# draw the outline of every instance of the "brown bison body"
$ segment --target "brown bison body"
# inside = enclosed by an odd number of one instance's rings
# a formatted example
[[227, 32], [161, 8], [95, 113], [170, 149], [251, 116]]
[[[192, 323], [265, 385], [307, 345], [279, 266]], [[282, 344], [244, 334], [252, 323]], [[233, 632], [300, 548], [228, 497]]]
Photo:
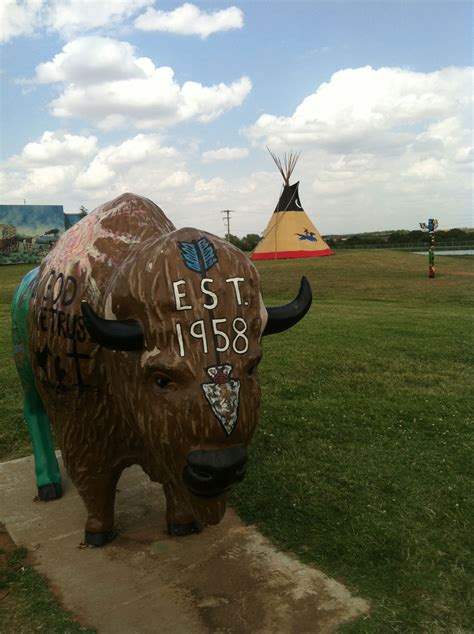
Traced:
[[[28, 320], [30, 353], [36, 384], [61, 448], [64, 463], [87, 508], [86, 540], [94, 544], [104, 543], [113, 537], [115, 487], [124, 468], [138, 463], [152, 480], [162, 482], [166, 496], [168, 529], [173, 535], [198, 531], [203, 523], [217, 524], [224, 514], [228, 488], [243, 478], [246, 459], [245, 450], [254, 432], [259, 415], [260, 389], [255, 369], [261, 356], [261, 336], [267, 325], [268, 314], [262, 301], [258, 274], [252, 263], [239, 250], [215, 236], [188, 227], [177, 231], [161, 210], [149, 200], [128, 193], [99, 208], [68, 230], [41, 264]], [[284, 329], [279, 325], [272, 332]]]

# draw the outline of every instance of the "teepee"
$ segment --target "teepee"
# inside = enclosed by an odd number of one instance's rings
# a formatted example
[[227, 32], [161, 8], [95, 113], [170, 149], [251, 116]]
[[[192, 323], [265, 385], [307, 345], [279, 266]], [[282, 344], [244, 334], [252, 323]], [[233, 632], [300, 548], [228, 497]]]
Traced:
[[333, 251], [328, 246], [302, 207], [298, 192], [299, 181], [290, 186], [289, 181], [300, 154], [291, 152], [284, 155], [283, 162], [269, 150], [284, 180], [284, 187], [277, 205], [259, 243], [251, 256], [251, 260], [296, 258], [315, 257], [333, 255]]

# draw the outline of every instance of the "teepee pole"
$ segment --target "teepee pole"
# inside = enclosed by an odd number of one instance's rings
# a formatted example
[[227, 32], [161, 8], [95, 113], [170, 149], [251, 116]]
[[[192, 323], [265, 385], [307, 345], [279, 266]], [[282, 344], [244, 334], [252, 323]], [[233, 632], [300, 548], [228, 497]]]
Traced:
[[278, 220], [278, 216], [275, 217], [274, 232], [274, 258], [276, 261], [277, 257], [277, 238]]
[[[291, 150], [287, 155], [286, 151], [283, 156], [283, 161], [269, 149], [267, 145], [267, 149], [276, 165], [283, 179], [285, 186], [289, 186], [289, 182], [293, 171], [300, 156], [301, 152], [294, 152]], [[277, 260], [277, 238], [278, 220], [276, 218], [274, 228], [274, 259]]]
[[294, 170], [297, 162], [302, 152], [294, 152], [291, 149], [288, 155], [285, 151], [283, 158], [283, 164], [280, 158], [273, 153], [267, 146], [267, 149], [275, 163], [283, 179], [286, 186], [289, 186], [289, 181]]

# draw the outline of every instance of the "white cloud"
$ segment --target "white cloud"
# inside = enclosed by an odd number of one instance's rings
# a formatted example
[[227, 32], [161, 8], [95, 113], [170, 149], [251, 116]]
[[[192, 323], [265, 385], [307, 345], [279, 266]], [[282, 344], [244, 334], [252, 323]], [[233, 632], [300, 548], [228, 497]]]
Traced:
[[340, 70], [303, 100], [291, 116], [265, 113], [245, 133], [257, 144], [265, 144], [277, 152], [294, 148], [303, 150], [294, 178], [301, 177], [303, 203], [315, 209], [327, 219], [321, 230], [337, 232], [417, 226], [418, 216], [427, 206], [449, 226], [464, 226], [472, 224], [472, 184], [470, 172], [472, 165], [472, 117], [471, 113], [473, 69], [452, 67], [425, 73], [396, 68], [364, 68]]
[[16, 181], [17, 184], [13, 192], [7, 192], [6, 199], [21, 200], [25, 197], [30, 203], [34, 199], [42, 198], [48, 200], [55, 199], [55, 192], [70, 188], [76, 169], [74, 165], [55, 165], [30, 168], [25, 174], [16, 173], [6, 182], [7, 186]]
[[152, 4], [154, 0], [55, 0], [49, 4], [46, 22], [50, 29], [69, 36], [77, 32], [107, 26], [115, 25], [132, 16], [139, 10]]
[[[2, 200], [9, 202], [63, 203], [69, 212], [83, 204], [90, 209], [126, 191], [133, 191], [155, 201], [177, 226], [194, 226], [224, 235], [221, 210], [232, 209], [231, 232], [237, 235], [263, 231], [281, 192], [282, 180], [268, 155], [262, 151], [265, 143], [278, 152], [291, 148], [292, 133], [305, 141], [292, 146], [303, 151], [291, 181], [301, 180], [300, 193], [303, 206], [322, 233], [342, 233], [392, 228], [414, 228], [430, 214], [440, 219], [441, 227], [472, 225], [472, 166], [470, 96], [471, 69], [452, 68], [430, 73], [415, 73], [398, 69], [363, 70], [364, 90], [359, 95], [352, 75], [357, 70], [340, 71], [338, 80], [347, 79], [347, 93], [338, 85], [333, 93], [333, 77], [313, 94], [325, 93], [323, 101], [304, 99], [305, 108], [299, 108], [288, 118], [277, 111], [268, 116], [269, 126], [262, 126], [261, 119], [249, 132], [255, 143], [248, 165], [257, 166], [260, 154], [264, 171], [237, 176], [234, 163], [222, 160], [203, 170], [203, 140], [190, 142], [184, 137], [176, 140], [174, 148], [162, 134], [139, 133], [114, 144], [94, 143], [94, 137], [50, 132], [26, 146], [17, 156], [6, 163]], [[111, 113], [118, 117], [128, 117], [125, 111]], [[224, 154], [240, 148], [219, 148]], [[68, 152], [70, 157], [62, 162], [58, 159]], [[394, 86], [386, 81], [387, 77], [393, 78]], [[140, 78], [118, 80], [127, 83]]]
[[[169, 174], [173, 161], [180, 162], [177, 150], [173, 147], [161, 146], [161, 138], [157, 135], [149, 135], [139, 134], [117, 145], [109, 145], [99, 150], [88, 166], [79, 173], [75, 181], [75, 186], [81, 189], [99, 189], [113, 182], [117, 184], [124, 180], [132, 180], [131, 175], [136, 175], [142, 169], [152, 173], [156, 176], [161, 172], [157, 169], [153, 169], [153, 164], [166, 165], [163, 180], [171, 182], [170, 177], [176, 174], [173, 169]], [[181, 175], [181, 183], [184, 181]], [[124, 185], [124, 191], [128, 188]]]
[[212, 12], [206, 12], [191, 3], [187, 3], [171, 11], [165, 11], [148, 8], [146, 12], [138, 17], [135, 21], [136, 28], [146, 31], [161, 31], [184, 35], [199, 35], [203, 40], [213, 33], [242, 28], [244, 24], [243, 12], [235, 6]]
[[288, 144], [314, 144], [338, 152], [359, 151], [381, 145], [396, 145], [411, 125], [423, 125], [461, 113], [469, 105], [472, 82], [472, 68], [449, 68], [429, 73], [416, 72], [397, 68], [385, 68], [375, 69], [368, 67], [341, 70], [333, 74], [329, 82], [321, 84], [314, 94], [307, 96], [290, 117], [263, 114], [247, 132], [252, 139], [266, 139], [267, 143], [284, 147]]
[[174, 190], [178, 189], [185, 185], [187, 185], [193, 181], [192, 177], [188, 172], [179, 170], [172, 173], [161, 181], [157, 183], [157, 189], [160, 191], [173, 189]]
[[171, 202], [177, 207], [178, 217], [183, 210], [179, 202], [183, 200], [186, 192], [193, 190], [195, 178], [188, 170], [186, 163], [177, 149], [164, 143], [158, 134], [138, 134], [119, 143], [98, 147], [97, 138], [60, 133], [45, 132], [39, 140], [26, 145], [21, 153], [5, 162], [0, 185], [0, 195], [3, 201], [14, 203], [22, 202], [24, 198], [30, 203], [63, 204], [67, 211], [73, 211], [83, 204], [90, 209], [126, 191], [132, 191], [149, 197], [165, 207]]
[[40, 17], [42, 6], [42, 0], [27, 0], [23, 2], [16, 0], [3, 0], [0, 4], [0, 42], [6, 42], [15, 37], [22, 35], [29, 35], [34, 32]]
[[247, 148], [232, 148], [224, 147], [217, 150], [210, 150], [202, 153], [202, 158], [203, 162], [224, 161], [244, 158], [248, 156], [249, 152]]
[[72, 118], [82, 119], [93, 123], [104, 130], [130, 125], [144, 129], [162, 128], [190, 119], [196, 119], [202, 122], [212, 121], [228, 110], [242, 104], [251, 90], [252, 84], [246, 76], [228, 84], [221, 83], [211, 86], [204, 86], [198, 82], [188, 81], [181, 86], [175, 81], [173, 70], [169, 67], [156, 67], [150, 58], [135, 57], [134, 49], [130, 44], [107, 38], [90, 36], [79, 38], [66, 44], [61, 52], [50, 61], [39, 65], [36, 70], [35, 83], [63, 83], [63, 93], [49, 104], [54, 116], [65, 119]]
[[21, 154], [11, 159], [12, 162], [26, 167], [42, 166], [61, 165], [84, 160], [96, 152], [97, 148], [97, 138], [94, 136], [87, 136], [75, 135], [59, 132], [45, 131], [38, 141], [28, 143], [23, 149]]
[[108, 81], [114, 81], [146, 77], [145, 73], [140, 66], [143, 61], [134, 57], [134, 47], [127, 42], [118, 41], [113, 39], [95, 36], [89, 36], [76, 39], [68, 43], [63, 47], [62, 52], [56, 55], [51, 61], [39, 64], [36, 68], [35, 82], [41, 84], [60, 82], [68, 82], [74, 85], [85, 85], [98, 84]]
[[152, 9], [153, 0], [3, 0], [0, 4], [0, 42], [6, 42], [18, 36], [28, 36], [41, 31], [54, 32], [67, 39], [81, 33], [109, 30], [118, 26], [134, 16], [141, 10], [147, 10], [135, 20], [136, 28], [146, 31], [162, 31], [186, 35], [197, 35], [203, 39], [214, 33], [242, 28], [244, 23], [243, 12], [234, 6], [212, 12], [206, 12], [191, 3], [186, 3], [170, 12]]
[[147, 135], [140, 133], [134, 137], [125, 141], [118, 145], [109, 145], [98, 154], [106, 159], [109, 164], [114, 165], [123, 165], [127, 166], [136, 165], [149, 160], [160, 161], [170, 158], [172, 159], [178, 156], [178, 152], [175, 148], [161, 145], [161, 136], [154, 134]]
[[92, 190], [104, 187], [114, 181], [116, 174], [106, 163], [104, 163], [101, 157], [95, 157], [88, 167], [85, 170], [78, 174], [74, 182], [75, 187], [79, 189]]
[[5, 42], [22, 35], [29, 35], [44, 30], [57, 33], [63, 37], [68, 38], [79, 32], [84, 32], [105, 27], [109, 29], [116, 26], [142, 9], [153, 4], [154, 0], [110, 0], [106, 1], [92, 0], [3, 0], [0, 4], [0, 40]]
[[446, 161], [433, 158], [426, 158], [415, 162], [405, 171], [404, 175], [411, 178], [432, 180], [445, 179], [447, 176], [447, 166]]
[[221, 199], [225, 196], [228, 185], [224, 179], [220, 177], [216, 177], [209, 180], [199, 179], [195, 181], [193, 190], [188, 195], [188, 202], [195, 203], [217, 201], [220, 197]]

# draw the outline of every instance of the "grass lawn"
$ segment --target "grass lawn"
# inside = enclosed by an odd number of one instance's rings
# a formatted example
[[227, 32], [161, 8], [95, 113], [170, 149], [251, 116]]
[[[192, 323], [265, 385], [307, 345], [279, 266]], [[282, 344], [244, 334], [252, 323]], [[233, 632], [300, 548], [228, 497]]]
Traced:
[[[307, 260], [258, 263], [267, 304], [284, 303], [295, 295], [301, 274], [307, 274], [314, 291], [314, 306], [300, 325], [285, 334], [268, 337], [264, 342], [265, 354], [260, 371], [263, 389], [263, 408], [261, 422], [252, 445], [249, 475], [231, 498], [244, 520], [255, 524], [281, 548], [295, 552], [304, 561], [315, 565], [373, 603], [370, 618], [345, 628], [352, 632], [460, 632], [474, 629], [472, 559], [467, 548], [474, 517], [472, 506], [472, 440], [474, 257], [439, 257], [436, 279], [427, 277], [427, 258], [415, 254], [386, 251], [338, 251], [335, 257]], [[0, 459], [16, 458], [31, 451], [22, 419], [20, 391], [10, 358], [9, 327], [9, 297], [28, 265], [1, 268], [0, 367], [2, 385], [6, 385], [0, 434]]]
[[26, 426], [23, 419], [22, 406], [22, 391], [12, 358], [11, 327], [11, 319], [10, 314], [12, 294], [25, 274], [37, 265], [33, 264], [23, 264], [21, 265], [10, 265], [0, 267], [0, 384], [2, 388], [0, 395], [0, 461], [3, 461], [23, 456], [32, 453]]

